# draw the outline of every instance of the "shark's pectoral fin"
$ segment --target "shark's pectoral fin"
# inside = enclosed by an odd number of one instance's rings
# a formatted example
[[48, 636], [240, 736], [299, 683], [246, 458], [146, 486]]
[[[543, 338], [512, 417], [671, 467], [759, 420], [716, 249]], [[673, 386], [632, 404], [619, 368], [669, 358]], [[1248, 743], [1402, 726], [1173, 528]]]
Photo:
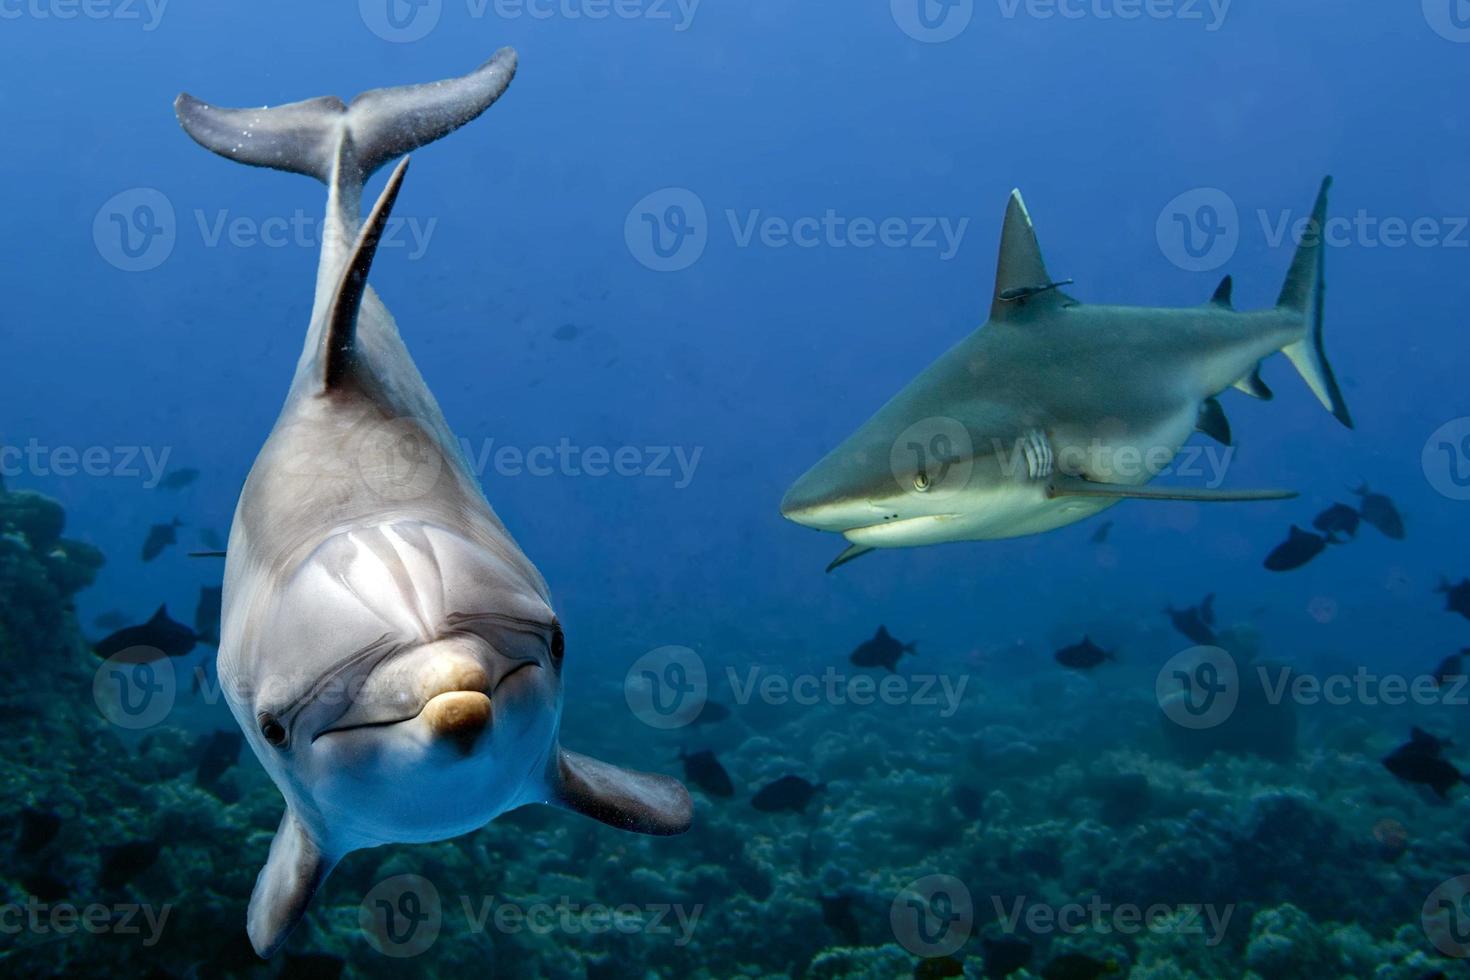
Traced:
[[1234, 490], [1197, 487], [1182, 487], [1130, 486], [1093, 482], [1077, 477], [1058, 474], [1052, 478], [1047, 488], [1047, 497], [1092, 497], [1099, 498], [1217, 502], [1262, 501], [1294, 498], [1298, 495], [1296, 491], [1268, 489]]
[[367, 276], [408, 166], [409, 158], [405, 157], [397, 165], [368, 218], [359, 232], [347, 265], [340, 278], [328, 313], [328, 323], [320, 358], [323, 386], [328, 390], [339, 387], [349, 374], [353, 360], [358, 317], [367, 285]]
[[874, 547], [855, 544], [851, 544], [826, 566], [826, 572], [830, 573], [837, 568], [862, 556], [874, 550]]
[[550, 803], [581, 814], [622, 830], [649, 835], [666, 836], [684, 833], [692, 823], [693, 804], [689, 793], [679, 781], [667, 776], [624, 769], [562, 748], [557, 762], [553, 792]]
[[266, 863], [258, 875], [247, 912], [247, 931], [254, 950], [263, 958], [271, 956], [283, 943], [304, 915], [310, 900], [336, 864], [336, 858], [328, 857], [311, 838], [300, 820], [288, 805], [272, 843]]
[[1229, 422], [1219, 401], [1213, 397], [1205, 400], [1200, 407], [1196, 423], [1196, 431], [1207, 435], [1226, 446], [1232, 445], [1232, 435]]

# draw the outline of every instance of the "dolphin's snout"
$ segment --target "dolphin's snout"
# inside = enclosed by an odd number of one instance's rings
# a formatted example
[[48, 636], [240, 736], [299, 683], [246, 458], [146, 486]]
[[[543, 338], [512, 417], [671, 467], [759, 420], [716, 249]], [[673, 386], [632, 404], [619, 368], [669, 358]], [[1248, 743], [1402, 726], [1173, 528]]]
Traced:
[[456, 742], [462, 750], [468, 751], [480, 734], [489, 727], [491, 712], [491, 700], [487, 695], [478, 691], [453, 691], [435, 696], [426, 705], [422, 713], [423, 718], [434, 735]]

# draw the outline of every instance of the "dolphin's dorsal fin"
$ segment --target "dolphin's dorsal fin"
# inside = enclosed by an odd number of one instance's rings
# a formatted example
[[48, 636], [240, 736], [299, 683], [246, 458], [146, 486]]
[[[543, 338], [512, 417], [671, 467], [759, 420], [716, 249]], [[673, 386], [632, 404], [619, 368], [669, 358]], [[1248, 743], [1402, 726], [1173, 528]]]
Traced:
[[1210, 300], [1210, 304], [1228, 309], [1233, 309], [1232, 301], [1233, 281], [1231, 275], [1226, 275], [1220, 282]]
[[990, 315], [991, 320], [1015, 319], [1040, 309], [1051, 309], [1075, 304], [1075, 300], [1060, 291], [1046, 270], [1032, 222], [1019, 190], [1013, 190], [1008, 202], [1000, 244], [995, 285]]
[[339, 387], [351, 372], [357, 322], [371, 264], [409, 163], [406, 156], [397, 166], [358, 236], [347, 265], [339, 281], [327, 314], [328, 321], [320, 357], [323, 386], [327, 391]]
[[692, 823], [693, 805], [690, 795], [681, 783], [671, 777], [624, 769], [562, 748], [554, 765], [553, 788], [549, 803], [581, 814], [622, 830], [649, 835], [666, 836], [684, 833]]
[[266, 863], [259, 873], [250, 900], [247, 913], [247, 930], [252, 946], [260, 956], [268, 958], [285, 940], [302, 918], [311, 899], [335, 864], [310, 837], [301, 821], [288, 805], [271, 845]]

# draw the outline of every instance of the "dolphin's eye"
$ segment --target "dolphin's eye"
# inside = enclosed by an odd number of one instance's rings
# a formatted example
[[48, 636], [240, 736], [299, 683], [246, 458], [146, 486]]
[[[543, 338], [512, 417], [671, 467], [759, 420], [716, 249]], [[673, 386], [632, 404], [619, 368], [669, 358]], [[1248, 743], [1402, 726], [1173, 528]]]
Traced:
[[926, 472], [920, 471], [914, 476], [914, 487], [917, 492], [923, 493], [928, 491], [931, 485], [930, 480]]
[[550, 652], [554, 662], [559, 665], [563, 659], [565, 652], [565, 639], [563, 631], [559, 624], [554, 626], [550, 644]]
[[259, 730], [269, 744], [278, 748], [284, 746], [287, 736], [285, 728], [274, 716], [267, 712], [262, 712], [258, 717]]

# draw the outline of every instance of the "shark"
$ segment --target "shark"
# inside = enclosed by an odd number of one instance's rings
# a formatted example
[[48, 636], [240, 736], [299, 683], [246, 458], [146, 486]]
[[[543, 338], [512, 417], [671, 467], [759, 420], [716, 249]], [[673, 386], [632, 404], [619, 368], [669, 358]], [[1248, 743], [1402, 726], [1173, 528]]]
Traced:
[[931, 364], [789, 487], [779, 506], [784, 517], [803, 526], [842, 535], [849, 544], [828, 567], [829, 571], [875, 550], [1044, 533], [1090, 517], [1124, 500], [1256, 501], [1292, 497], [1289, 490], [1154, 484], [1196, 430], [1230, 446], [1233, 433], [1218, 396], [1232, 387], [1261, 400], [1274, 397], [1261, 375], [1262, 361], [1284, 352], [1320, 403], [1345, 427], [1354, 424], [1323, 347], [1323, 243], [1330, 177], [1323, 180], [1274, 308], [1240, 311], [1232, 305], [1232, 277], [1226, 276], [1206, 303], [1185, 309], [1079, 303], [1048, 273], [1030, 215], [1018, 189], [1008, 199], [988, 320]]
[[[174, 106], [184, 132], [206, 148], [237, 162], [313, 176], [327, 185], [326, 218], [309, 326], [286, 401], [243, 486], [226, 546], [218, 675], [229, 706], [251, 748], [284, 796], [285, 810], [248, 903], [247, 932], [256, 953], [266, 958], [281, 946], [332, 869], [349, 852], [389, 843], [430, 842], [469, 833], [514, 807], [550, 803], [634, 833], [671, 836], [689, 828], [693, 805], [683, 785], [671, 777], [625, 769], [561, 747], [562, 673], [568, 645], [545, 581], [488, 503], [435, 400], [403, 344], [393, 317], [367, 281], [373, 258], [405, 176], [410, 152], [470, 122], [501, 97], [516, 73], [517, 55], [508, 47], [463, 78], [365, 92], [348, 104], [329, 96], [262, 109], [219, 108], [181, 93]], [[360, 213], [364, 184], [375, 171], [402, 156], [365, 220]]]

